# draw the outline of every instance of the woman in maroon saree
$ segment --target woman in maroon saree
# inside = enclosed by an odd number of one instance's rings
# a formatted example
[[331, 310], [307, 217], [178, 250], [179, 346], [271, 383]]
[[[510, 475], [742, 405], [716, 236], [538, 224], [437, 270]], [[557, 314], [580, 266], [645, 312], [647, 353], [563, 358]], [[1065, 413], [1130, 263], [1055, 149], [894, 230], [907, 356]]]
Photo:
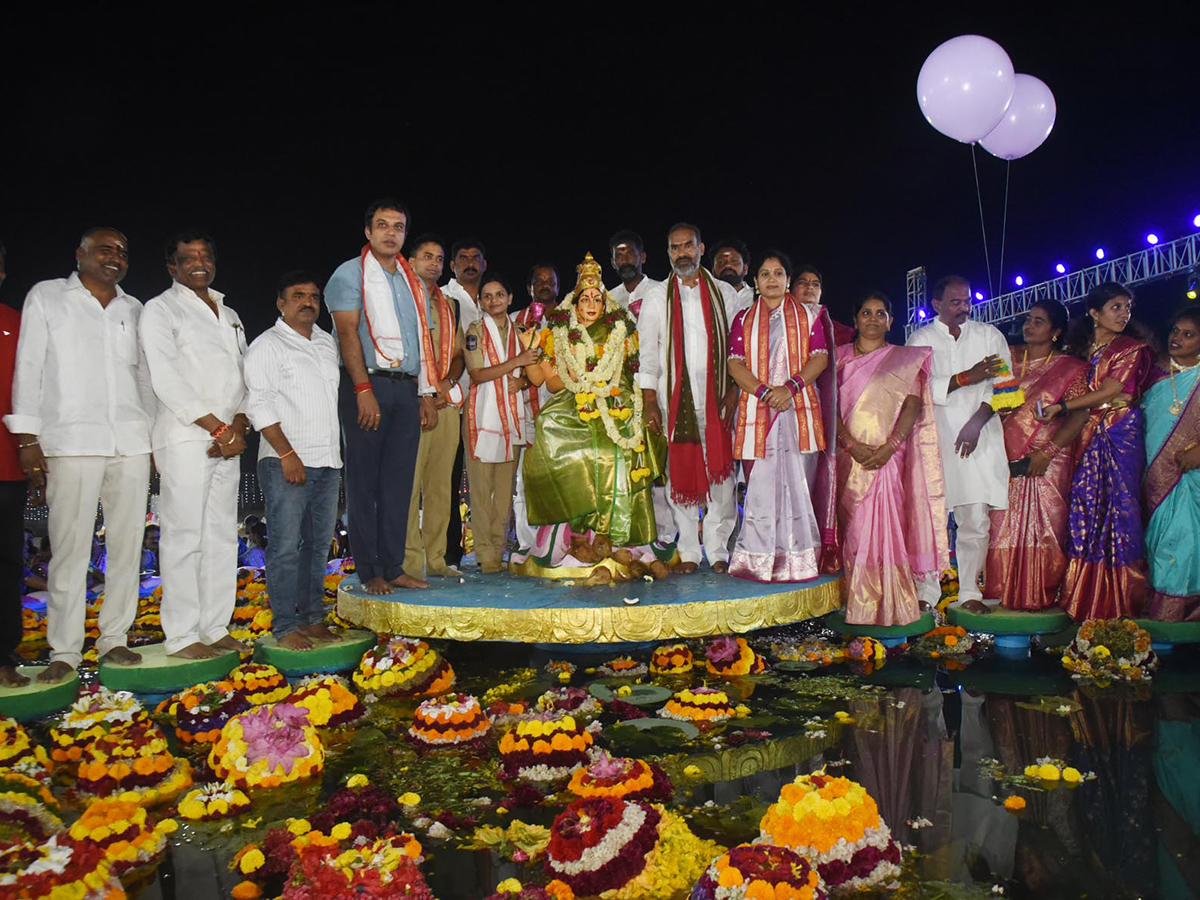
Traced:
[[1086, 394], [1086, 364], [1061, 350], [1068, 326], [1068, 313], [1060, 302], [1048, 299], [1032, 306], [1023, 327], [1025, 345], [1011, 348], [1014, 367], [1026, 400], [1022, 406], [1001, 413], [1006, 451], [1012, 473], [1007, 510], [992, 510], [984, 596], [999, 598], [1003, 607], [1018, 610], [1038, 610], [1055, 606], [1067, 564], [1064, 548], [1068, 534], [1068, 501], [1074, 464], [1075, 439], [1089, 418], [1086, 410], [1077, 410], [1067, 418], [1048, 423], [1037, 421], [1037, 409]]
[[1073, 328], [1069, 344], [1087, 360], [1087, 394], [1043, 408], [1043, 423], [1074, 409], [1089, 409], [1089, 418], [1081, 437], [1082, 451], [1073, 476], [1070, 496], [1068, 562], [1060, 604], [1075, 621], [1139, 615], [1147, 593], [1140, 497], [1145, 455], [1142, 412], [1139, 402], [1155, 357], [1151, 345], [1123, 333], [1130, 325], [1133, 291], [1112, 281], [1098, 286], [1087, 295], [1087, 313]]

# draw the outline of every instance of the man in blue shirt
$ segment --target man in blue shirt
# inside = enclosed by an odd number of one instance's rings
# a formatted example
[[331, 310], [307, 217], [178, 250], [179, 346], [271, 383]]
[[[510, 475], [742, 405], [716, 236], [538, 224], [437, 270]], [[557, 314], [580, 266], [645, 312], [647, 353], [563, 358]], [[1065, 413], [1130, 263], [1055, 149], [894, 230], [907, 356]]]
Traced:
[[[346, 502], [351, 550], [362, 585], [369, 594], [389, 594], [396, 588], [429, 588], [427, 582], [403, 571], [409, 505], [420, 431], [437, 425], [436, 384], [429, 384], [425, 343], [422, 339], [425, 297], [424, 288], [401, 254], [409, 223], [408, 209], [400, 202], [387, 197], [368, 206], [365, 231], [368, 243], [360, 255], [338, 266], [323, 292], [337, 332], [342, 368], [339, 395], [339, 411], [345, 447]], [[378, 306], [382, 281], [390, 288], [391, 308]]]

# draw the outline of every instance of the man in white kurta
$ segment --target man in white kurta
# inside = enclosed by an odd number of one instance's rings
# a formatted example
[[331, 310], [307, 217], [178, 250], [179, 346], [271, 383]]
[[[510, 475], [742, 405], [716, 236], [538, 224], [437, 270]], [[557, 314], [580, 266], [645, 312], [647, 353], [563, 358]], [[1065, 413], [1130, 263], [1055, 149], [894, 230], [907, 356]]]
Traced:
[[[674, 278], [679, 282], [682, 330], [687, 368], [699, 434], [705, 435], [705, 399], [708, 388], [710, 350], [715, 336], [706, 331], [698, 277], [703, 274], [698, 263], [705, 249], [695, 226], [683, 225], [673, 228], [667, 240]], [[702, 535], [696, 506], [683, 506], [670, 499], [672, 492], [671, 470], [668, 464], [667, 479], [668, 500], [678, 537], [678, 550], [682, 561], [681, 572], [695, 571], [701, 560], [701, 548], [716, 573], [728, 571], [728, 543], [737, 521], [736, 482], [732, 474], [709, 486], [709, 499], [703, 508]], [[640, 367], [636, 380], [645, 395], [647, 427], [667, 432], [670, 396], [668, 390], [669, 367], [667, 321], [667, 290], [661, 285], [644, 298], [638, 320]], [[731, 422], [737, 390], [719, 384], [714, 387], [720, 414]], [[716, 280], [728, 323], [737, 311], [737, 292], [728, 284]]]
[[994, 326], [969, 320], [971, 299], [970, 286], [963, 278], [949, 277], [935, 285], [933, 303], [938, 318], [911, 335], [908, 345], [932, 347], [931, 389], [945, 481], [946, 507], [953, 512], [957, 528], [956, 548], [961, 602], [982, 599], [978, 579], [986, 559], [991, 509], [1007, 509], [1009, 473], [1001, 423], [991, 409], [992, 379], [1000, 371], [1001, 361], [1011, 369], [1010, 351], [1003, 335]]
[[78, 271], [67, 278], [40, 282], [31, 289], [23, 306], [14, 377], [13, 410], [4, 423], [19, 441], [21, 463], [36, 494], [44, 492], [48, 506], [48, 529], [53, 552], [48, 575], [47, 633], [52, 664], [38, 677], [41, 682], [59, 682], [80, 665], [85, 635], [86, 585], [97, 503], [102, 503], [107, 547], [104, 600], [99, 613], [98, 655], [106, 662], [128, 665], [140, 662], [140, 656], [126, 647], [126, 634], [136, 614], [149, 476], [152, 393], [136, 337], [142, 304], [118, 287], [128, 268], [128, 246], [124, 235], [111, 229], [97, 229], [85, 234], [76, 253]]
[[163, 593], [161, 615], [167, 653], [187, 658], [211, 658], [231, 649], [242, 652], [249, 648], [229, 635], [228, 627], [236, 599], [237, 545], [237, 494], [240, 478], [239, 454], [245, 449], [244, 435], [249, 424], [244, 411], [246, 392], [242, 366], [247, 341], [240, 318], [210, 286], [216, 274], [215, 252], [210, 238], [192, 232], [175, 238], [168, 253], [168, 270], [174, 280], [171, 288], [146, 303], [139, 333], [158, 403], [152, 436], [155, 461], [161, 477], [161, 564]]

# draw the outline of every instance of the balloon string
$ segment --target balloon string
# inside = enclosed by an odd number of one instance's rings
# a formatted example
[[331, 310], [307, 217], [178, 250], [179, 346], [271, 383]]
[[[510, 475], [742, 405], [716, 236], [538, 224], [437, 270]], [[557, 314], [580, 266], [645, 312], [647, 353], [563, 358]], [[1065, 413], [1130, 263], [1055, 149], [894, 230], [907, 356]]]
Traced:
[[984, 252], [989, 286], [989, 293], [994, 296], [994, 292], [986, 232], [980, 184], [976, 156], [975, 144], [971, 144], [972, 159], [980, 218]]
[[1007, 224], [1007, 217], [1009, 197], [1009, 182], [1011, 170], [1011, 159], [1006, 162], [1006, 175], [1005, 184], [1004, 207], [1001, 242], [998, 277], [998, 289], [1003, 294], [1003, 270], [1005, 251]]

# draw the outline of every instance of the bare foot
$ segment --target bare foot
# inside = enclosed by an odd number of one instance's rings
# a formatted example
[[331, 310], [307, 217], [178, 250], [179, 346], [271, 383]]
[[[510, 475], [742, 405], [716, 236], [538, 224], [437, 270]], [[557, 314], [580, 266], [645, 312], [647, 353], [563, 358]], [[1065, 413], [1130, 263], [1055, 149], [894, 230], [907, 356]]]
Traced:
[[119, 646], [113, 648], [101, 657], [101, 662], [106, 662], [117, 665], [124, 666], [130, 666], [138, 664], [142, 661], [141, 655], [123, 646]]
[[728, 572], [729, 566], [728, 562], [721, 560], [719, 560], [711, 564], [711, 569], [714, 574], [724, 574]]
[[178, 658], [193, 660], [198, 660], [211, 659], [221, 655], [220, 651], [214, 649], [198, 641], [168, 655]]
[[390, 583], [396, 587], [407, 589], [426, 589], [430, 587], [428, 582], [405, 573], [392, 580]]
[[979, 599], [971, 599], [961, 603], [960, 608], [969, 612], [977, 614], [991, 614], [991, 609]]
[[685, 575], [695, 573], [698, 569], [698, 563], [690, 561], [683, 561], [676, 567], [675, 571], [676, 573]]
[[313, 625], [301, 626], [296, 630], [306, 637], [321, 642], [329, 643], [334, 642], [341, 642], [342, 636], [334, 632], [327, 626], [321, 623]]
[[393, 593], [393, 587], [392, 583], [386, 580], [381, 576], [375, 576], [362, 585], [364, 590], [370, 594], [381, 595]]
[[277, 640], [278, 646], [289, 650], [309, 650], [313, 648], [313, 643], [308, 637], [297, 630], [288, 633]]
[[74, 668], [63, 661], [59, 660], [53, 662], [42, 672], [37, 677], [38, 683], [51, 684], [61, 682], [74, 673]]
[[211, 648], [224, 651], [233, 651], [242, 654], [248, 653], [252, 650], [251, 646], [234, 638], [228, 634], [209, 645]]
[[12, 687], [10, 688], [22, 687], [30, 683], [30, 679], [26, 676], [20, 674], [15, 666], [11, 665], [0, 666], [0, 687]]

